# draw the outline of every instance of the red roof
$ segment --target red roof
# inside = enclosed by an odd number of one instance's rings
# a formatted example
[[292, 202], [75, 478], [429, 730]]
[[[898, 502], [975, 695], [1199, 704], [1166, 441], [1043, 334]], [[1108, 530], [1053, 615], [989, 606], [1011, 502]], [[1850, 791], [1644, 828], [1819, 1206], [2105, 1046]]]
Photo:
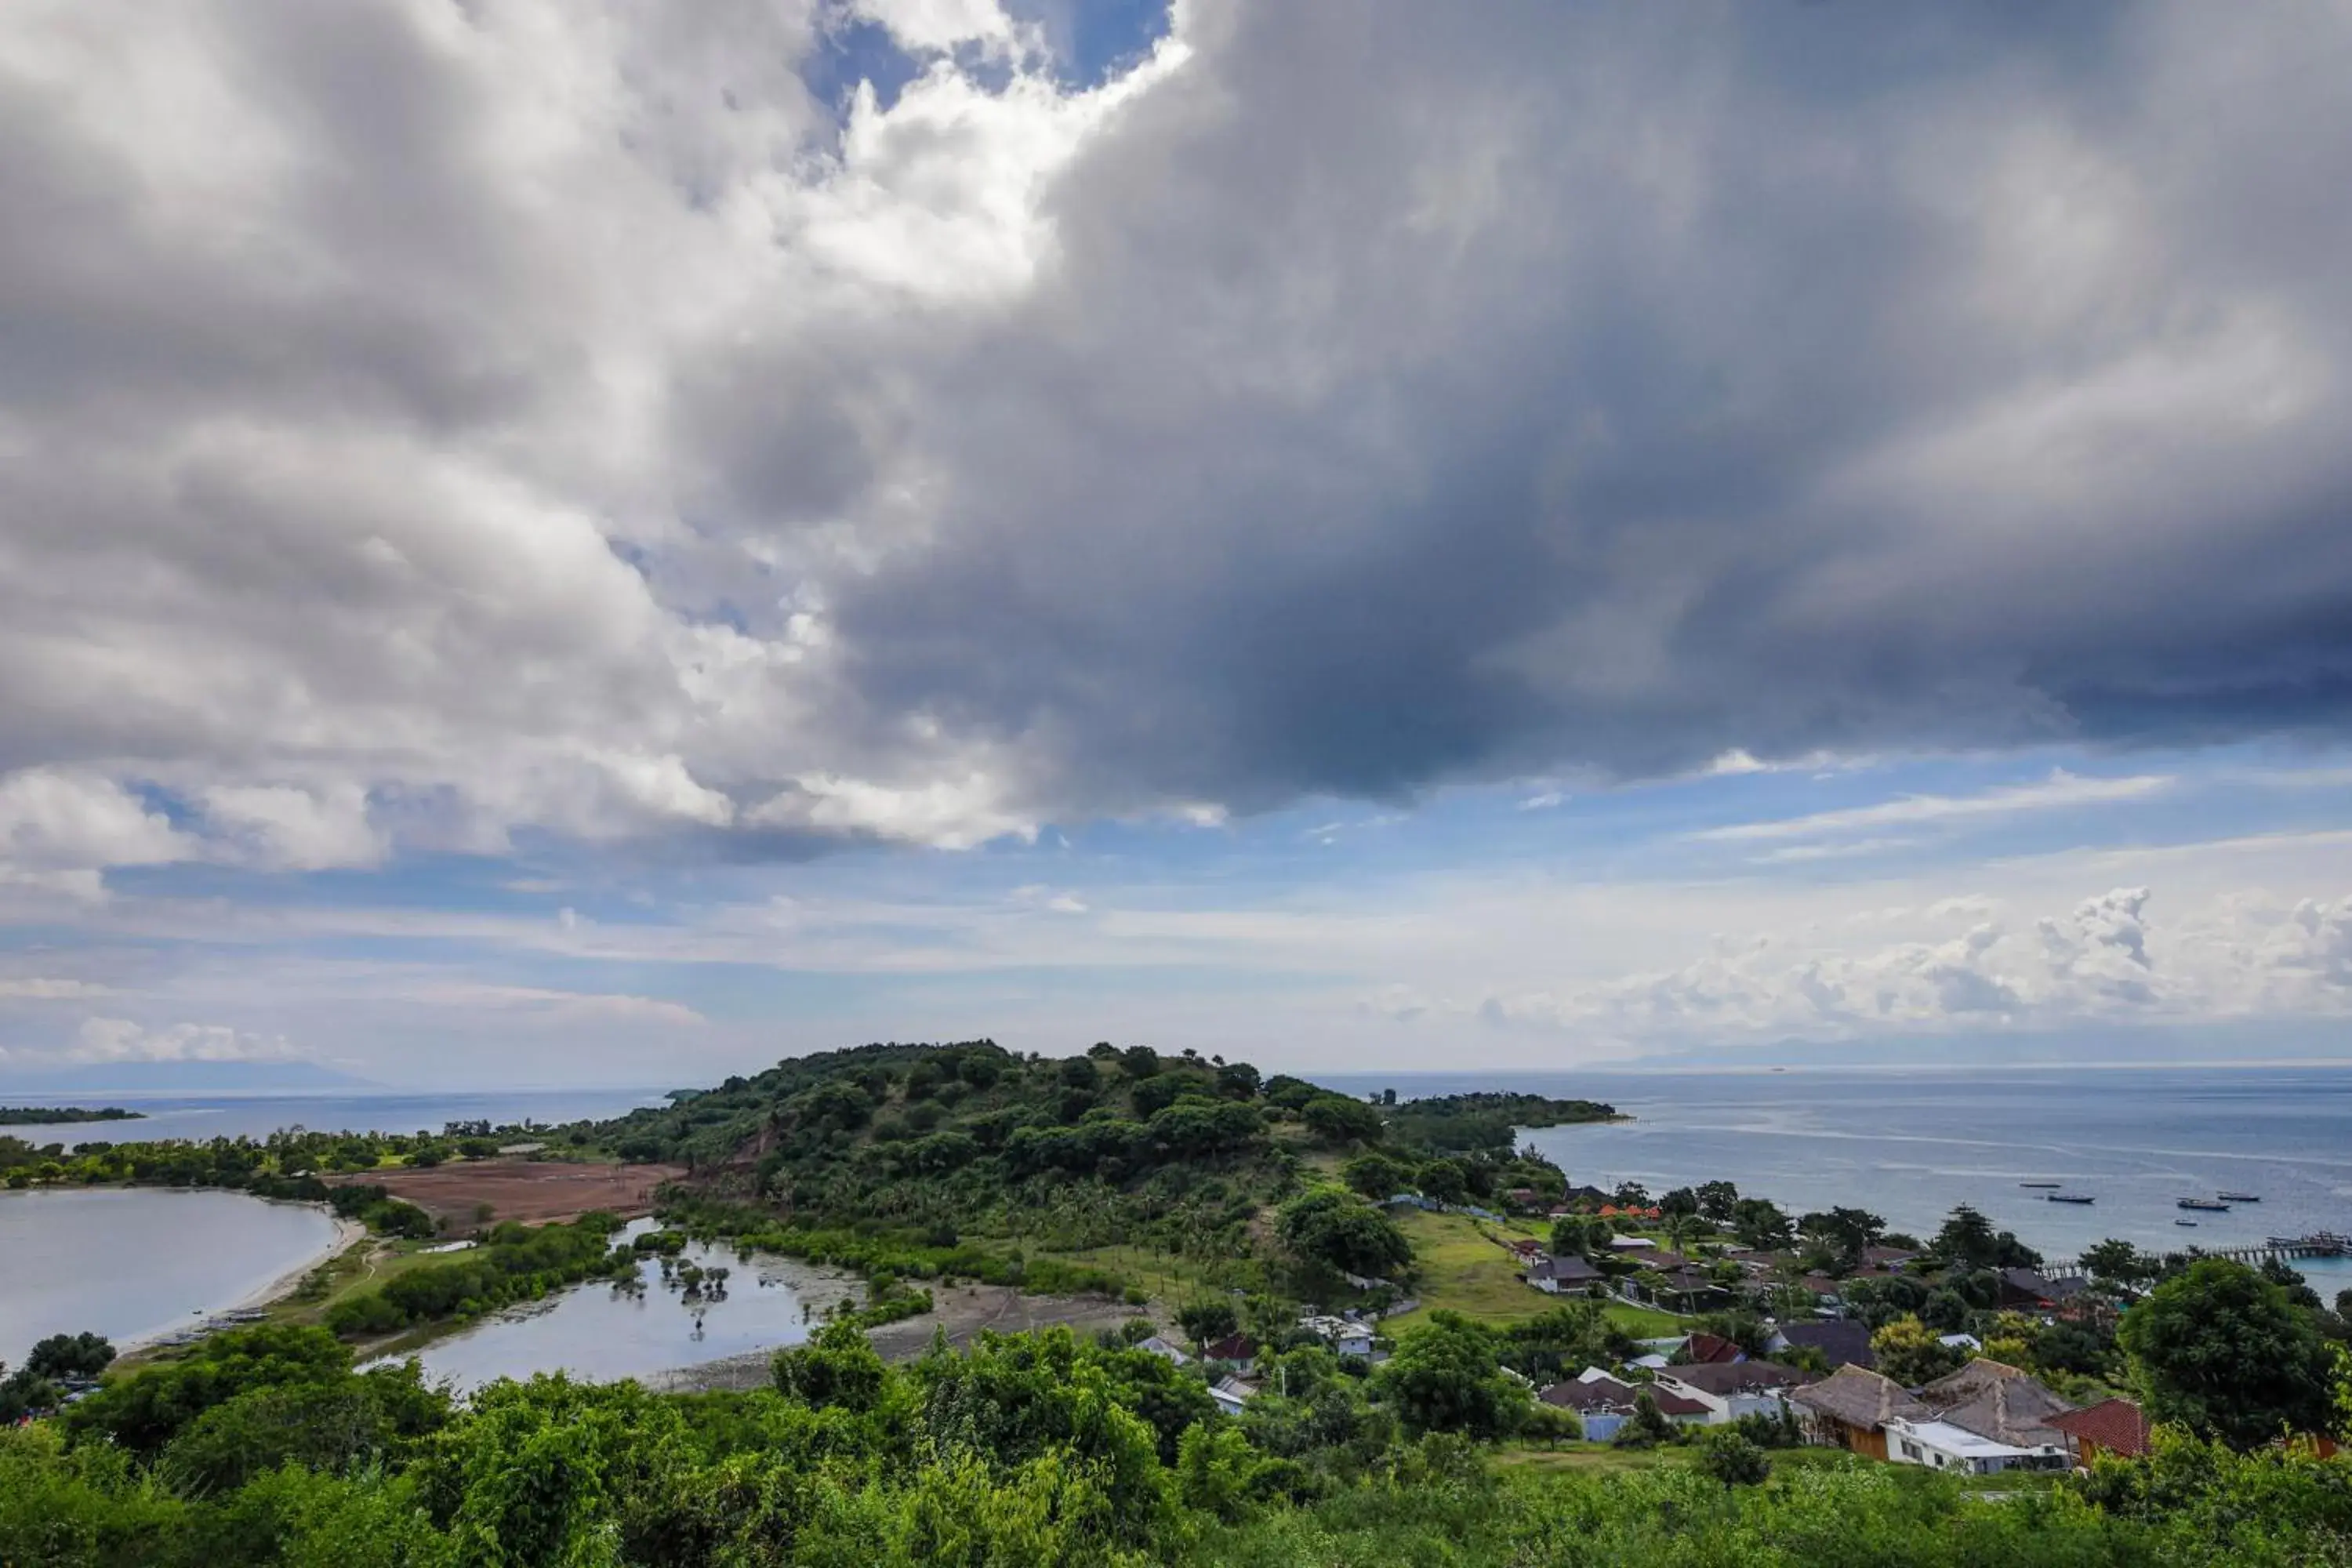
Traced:
[[1717, 1335], [1701, 1331], [1691, 1334], [1685, 1342], [1685, 1352], [1689, 1362], [1695, 1363], [1727, 1363], [1739, 1362], [1745, 1354], [1738, 1344]]
[[2123, 1398], [2111, 1398], [2088, 1407], [2045, 1417], [2045, 1425], [2123, 1457], [2139, 1457], [2148, 1452], [2150, 1424], [2137, 1404]]

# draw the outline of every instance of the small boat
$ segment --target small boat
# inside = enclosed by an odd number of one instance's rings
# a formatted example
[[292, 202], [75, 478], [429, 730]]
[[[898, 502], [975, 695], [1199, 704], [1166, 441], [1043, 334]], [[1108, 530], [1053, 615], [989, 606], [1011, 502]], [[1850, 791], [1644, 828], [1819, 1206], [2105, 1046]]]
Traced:
[[2177, 1201], [2177, 1206], [2183, 1209], [2205, 1212], [2229, 1212], [2229, 1205], [2217, 1199], [2195, 1198], [2181, 1198]]
[[2056, 1182], [2034, 1181], [2026, 1181], [2019, 1184], [2021, 1188], [2032, 1189], [2056, 1189], [2063, 1184]]
[[2173, 1223], [2178, 1226], [2195, 1227], [2200, 1224], [2196, 1220], [2185, 1218], [2176, 1218]]
[[2056, 1203], [2086, 1205], [2095, 1204], [2095, 1196], [2084, 1194], [2053, 1192], [2046, 1194], [2046, 1201]]
[[2260, 1195], [2239, 1192], [2225, 1192], [2217, 1193], [2217, 1197], [2220, 1201], [2235, 1203], [2239, 1202], [2256, 1203], [2261, 1201]]

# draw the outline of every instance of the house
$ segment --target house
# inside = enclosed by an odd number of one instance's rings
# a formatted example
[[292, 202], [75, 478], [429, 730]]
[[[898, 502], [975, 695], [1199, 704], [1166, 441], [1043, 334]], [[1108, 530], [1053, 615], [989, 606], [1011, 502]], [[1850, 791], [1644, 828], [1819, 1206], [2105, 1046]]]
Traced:
[[1946, 1420], [1895, 1417], [1887, 1422], [1888, 1458], [1897, 1464], [1911, 1464], [1975, 1475], [1986, 1475], [2014, 1468], [2044, 1469], [2065, 1468], [2069, 1461], [2063, 1448], [2051, 1446], [2021, 1447], [1989, 1437]]
[[1861, 1258], [1864, 1267], [1871, 1269], [1897, 1273], [1901, 1272], [1918, 1257], [1918, 1253], [1911, 1249], [1877, 1245], [1863, 1247]]
[[1705, 1425], [1725, 1425], [1752, 1414], [1778, 1417], [1787, 1409], [1787, 1392], [1806, 1383], [1808, 1377], [1795, 1369], [1759, 1361], [1671, 1365], [1655, 1373], [1654, 1387], [1703, 1405], [1709, 1411]]
[[1258, 1386], [1237, 1376], [1227, 1376], [1210, 1386], [1210, 1394], [1220, 1409], [1228, 1415], [1237, 1416], [1242, 1414], [1246, 1403], [1259, 1393]]
[[[2034, 1451], [2050, 1462], [2064, 1458], [2066, 1451], [2065, 1435], [2049, 1424], [2055, 1416], [2072, 1412], [2075, 1407], [2018, 1368], [1979, 1357], [1956, 1372], [1922, 1386], [1918, 1395], [1947, 1423], [2018, 1449]], [[2028, 1468], [2063, 1468], [2052, 1462]]]
[[1546, 1293], [1580, 1292], [1605, 1278], [1601, 1271], [1581, 1258], [1572, 1257], [1543, 1258], [1529, 1266], [1526, 1273], [1527, 1283]]
[[1746, 1352], [1734, 1342], [1715, 1334], [1702, 1331], [1691, 1334], [1684, 1342], [1681, 1352], [1686, 1362], [1696, 1364], [1740, 1363], [1748, 1360]]
[[1539, 1201], [1538, 1195], [1534, 1189], [1522, 1186], [1508, 1189], [1504, 1195], [1513, 1206], [1525, 1209], [1536, 1208]]
[[1159, 1355], [1179, 1367], [1189, 1364], [1192, 1357], [1176, 1345], [1155, 1334], [1138, 1342], [1133, 1348]]
[[1506, 1243], [1509, 1249], [1524, 1260], [1531, 1261], [1545, 1255], [1545, 1249], [1543, 1244], [1531, 1238], [1516, 1238]]
[[1545, 1404], [1577, 1413], [1586, 1439], [1598, 1442], [1609, 1441], [1633, 1412], [1636, 1394], [1632, 1387], [1591, 1368], [1576, 1380], [1553, 1384], [1538, 1392], [1538, 1399]]
[[1624, 1252], [1641, 1251], [1654, 1248], [1655, 1243], [1649, 1238], [1639, 1236], [1612, 1236], [1609, 1244], [1612, 1249]]
[[1298, 1319], [1298, 1328], [1323, 1340], [1339, 1355], [1369, 1358], [1373, 1352], [1374, 1326], [1362, 1321], [1345, 1318], [1310, 1314]]
[[1982, 1351], [1982, 1344], [1976, 1337], [1963, 1332], [1955, 1332], [1939, 1335], [1937, 1342], [1946, 1348], [1964, 1351], [1973, 1356]]
[[1252, 1368], [1258, 1348], [1256, 1342], [1247, 1335], [1236, 1332], [1202, 1347], [1202, 1358], [1208, 1362], [1233, 1363], [1244, 1373]]
[[2111, 1398], [2092, 1405], [2051, 1416], [2047, 1424], [2066, 1437], [2070, 1458], [2076, 1467], [2086, 1468], [2103, 1453], [2126, 1458], [2144, 1457], [2150, 1449], [2151, 1424], [2139, 1405], [2129, 1399]]
[[1805, 1323], [1789, 1323], [1775, 1330], [1765, 1343], [1767, 1356], [1780, 1355], [1796, 1347], [1809, 1347], [1819, 1351], [1832, 1371], [1850, 1365], [1869, 1369], [1876, 1365], [1867, 1328], [1858, 1322], [1837, 1321]]
[[1791, 1391], [1787, 1396], [1814, 1444], [1837, 1447], [1883, 1461], [1888, 1458], [1887, 1424], [1894, 1420], [1932, 1420], [1934, 1412], [1889, 1379], [1858, 1365], [1846, 1363], [1822, 1381]]
[[2038, 1307], [2049, 1304], [2052, 1300], [2050, 1281], [2035, 1270], [2024, 1268], [2007, 1268], [1997, 1271], [1997, 1305], [2003, 1308]]
[[1803, 1275], [1794, 1282], [1797, 1287], [1809, 1292], [1822, 1304], [1834, 1306], [1842, 1303], [1842, 1283], [1829, 1275], [1815, 1272]]
[[1715, 1310], [1729, 1305], [1733, 1299], [1730, 1292], [1716, 1283], [1711, 1277], [1700, 1269], [1685, 1267], [1665, 1274], [1660, 1283], [1651, 1293], [1654, 1298], [1672, 1301], [1681, 1310], [1687, 1311]]
[[[1588, 1368], [1574, 1380], [1554, 1384], [1538, 1393], [1540, 1402], [1577, 1412], [1588, 1440], [1608, 1441], [1634, 1412], [1644, 1388], [1618, 1380], [1596, 1368]], [[1676, 1390], [1654, 1384], [1645, 1390], [1667, 1420], [1684, 1426], [1710, 1424], [1710, 1406]]]

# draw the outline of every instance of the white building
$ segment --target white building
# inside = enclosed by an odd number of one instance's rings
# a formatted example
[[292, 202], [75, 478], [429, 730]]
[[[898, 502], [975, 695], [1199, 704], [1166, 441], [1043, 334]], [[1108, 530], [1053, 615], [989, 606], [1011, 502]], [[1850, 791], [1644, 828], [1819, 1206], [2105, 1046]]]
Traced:
[[1242, 1414], [1246, 1403], [1257, 1394], [1259, 1386], [1237, 1377], [1228, 1376], [1212, 1385], [1209, 1392], [1219, 1408], [1228, 1415], [1237, 1416]]
[[1976, 1475], [1991, 1474], [2012, 1468], [2065, 1469], [2070, 1462], [2064, 1448], [2051, 1444], [2029, 1447], [2010, 1445], [1941, 1420], [1895, 1417], [1885, 1424], [1888, 1457], [1891, 1461]]
[[1322, 1315], [1308, 1315], [1298, 1319], [1298, 1327], [1323, 1340], [1338, 1355], [1370, 1358], [1373, 1352], [1374, 1328], [1370, 1324], [1355, 1320]]

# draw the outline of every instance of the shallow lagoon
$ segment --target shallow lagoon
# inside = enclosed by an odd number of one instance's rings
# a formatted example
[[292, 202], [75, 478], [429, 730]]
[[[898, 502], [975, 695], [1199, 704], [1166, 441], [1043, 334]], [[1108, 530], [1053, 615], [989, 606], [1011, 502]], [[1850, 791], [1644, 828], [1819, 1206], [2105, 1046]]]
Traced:
[[144, 1188], [94, 1188], [0, 1194], [0, 1361], [18, 1363], [31, 1344], [51, 1333], [95, 1331], [118, 1345], [193, 1325], [207, 1315], [245, 1302], [284, 1277], [331, 1254], [336, 1224], [322, 1207], [263, 1201], [236, 1192]]
[[[523, 1378], [534, 1373], [561, 1371], [592, 1382], [639, 1377], [800, 1342], [811, 1332], [801, 1295], [775, 1271], [784, 1267], [772, 1258], [743, 1261], [725, 1247], [688, 1246], [677, 1262], [730, 1270], [724, 1297], [688, 1302], [677, 1288], [665, 1285], [657, 1259], [640, 1264], [637, 1292], [599, 1281], [571, 1289], [550, 1300], [502, 1311], [459, 1333], [435, 1342], [415, 1353], [430, 1381], [448, 1380], [466, 1390], [502, 1376]], [[624, 1232], [630, 1237], [652, 1226], [639, 1220]]]

